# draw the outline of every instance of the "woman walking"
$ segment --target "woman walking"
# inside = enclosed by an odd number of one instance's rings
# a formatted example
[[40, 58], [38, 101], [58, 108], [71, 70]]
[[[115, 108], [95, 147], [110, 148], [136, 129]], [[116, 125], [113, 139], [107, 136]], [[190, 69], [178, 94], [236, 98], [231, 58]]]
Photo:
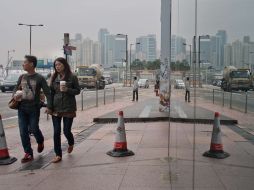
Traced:
[[72, 73], [69, 65], [65, 59], [60, 57], [54, 61], [54, 69], [55, 71], [51, 78], [50, 85], [52, 99], [50, 107], [49, 105], [48, 113], [52, 115], [52, 118], [54, 130], [54, 149], [56, 156], [52, 161], [52, 163], [57, 163], [62, 160], [61, 137], [61, 122], [63, 119], [63, 130], [64, 134], [67, 139], [69, 146], [67, 152], [70, 153], [73, 151], [74, 143], [74, 138], [71, 129], [74, 117], [76, 117], [76, 111], [77, 109], [75, 96], [80, 93], [80, 89], [77, 77]]

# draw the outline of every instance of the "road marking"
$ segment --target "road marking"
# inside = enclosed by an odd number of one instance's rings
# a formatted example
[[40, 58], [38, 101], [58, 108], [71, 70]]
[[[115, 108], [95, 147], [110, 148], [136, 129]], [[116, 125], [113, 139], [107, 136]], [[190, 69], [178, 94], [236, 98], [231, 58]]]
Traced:
[[17, 116], [14, 116], [12, 117], [7, 118], [1, 120], [4, 121], [5, 121], [13, 119], [17, 119], [19, 117]]
[[187, 118], [187, 116], [185, 112], [183, 110], [179, 105], [175, 105], [175, 109], [176, 111], [180, 117], [181, 118]]
[[151, 110], [152, 106], [150, 105], [149, 105], [145, 106], [145, 107], [139, 116], [139, 118], [145, 118], [149, 117]]

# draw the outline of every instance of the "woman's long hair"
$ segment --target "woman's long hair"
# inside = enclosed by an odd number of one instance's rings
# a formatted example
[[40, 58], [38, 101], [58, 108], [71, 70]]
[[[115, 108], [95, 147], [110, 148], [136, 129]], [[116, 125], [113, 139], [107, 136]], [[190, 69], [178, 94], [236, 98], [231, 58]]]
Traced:
[[64, 79], [62, 80], [67, 80], [71, 75], [72, 73], [70, 67], [70, 66], [66, 60], [65, 58], [60, 57], [58, 58], [54, 61], [54, 74], [52, 76], [50, 84], [52, 85], [52, 82], [55, 81], [56, 77], [57, 78], [58, 73], [56, 69], [56, 65], [55, 67], [56, 61], [57, 61], [63, 64], [64, 66]]

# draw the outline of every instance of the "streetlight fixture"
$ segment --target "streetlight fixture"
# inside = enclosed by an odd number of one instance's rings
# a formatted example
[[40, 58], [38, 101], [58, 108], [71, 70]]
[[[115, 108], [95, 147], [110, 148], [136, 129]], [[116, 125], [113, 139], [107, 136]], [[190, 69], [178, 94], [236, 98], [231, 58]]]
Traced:
[[22, 26], [28, 26], [30, 29], [30, 52], [29, 50], [31, 56], [31, 50], [32, 36], [32, 27], [38, 26], [42, 26], [41, 27], [45, 25], [41, 24], [37, 24], [39, 25], [31, 24], [26, 24], [20, 23], [17, 25]]
[[201, 51], [200, 53], [201, 49], [200, 45], [201, 39], [210, 39], [210, 36], [208, 35], [201, 35], [200, 37], [199, 35], [198, 42], [198, 49], [199, 47], [198, 54], [198, 67], [199, 81], [199, 87], [201, 87], [201, 72], [200, 63], [201, 63], [200, 59]]
[[128, 65], [128, 35], [126, 34], [117, 34], [117, 36], [125, 36], [126, 42], [126, 68], [125, 79], [124, 86], [127, 86], [127, 79]]
[[[132, 52], [131, 54], [132, 50], [132, 46], [136, 44], [130, 44], [130, 87], [132, 83], [132, 65], [131, 67], [132, 61], [131, 62], [132, 57]], [[137, 42], [136, 45], [140, 45], [140, 42]]]
[[8, 77], [8, 70], [9, 64], [11, 60], [10, 55], [11, 52], [15, 52], [14, 48], [13, 50], [8, 50], [7, 62], [6, 69], [6, 74]]

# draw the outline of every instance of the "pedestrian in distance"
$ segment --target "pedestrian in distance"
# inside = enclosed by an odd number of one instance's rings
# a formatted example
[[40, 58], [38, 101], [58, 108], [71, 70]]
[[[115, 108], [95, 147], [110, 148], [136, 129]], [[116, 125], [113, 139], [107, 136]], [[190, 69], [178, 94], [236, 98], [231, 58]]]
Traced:
[[137, 77], [134, 77], [133, 88], [133, 97], [132, 101], [135, 101], [135, 97], [136, 97], [136, 101], [138, 101], [138, 88], [139, 88], [138, 84]]
[[41, 90], [42, 89], [47, 98], [47, 101], [50, 102], [50, 90], [44, 77], [34, 71], [37, 65], [37, 59], [35, 56], [27, 55], [26, 56], [23, 64], [23, 68], [27, 73], [20, 76], [16, 88], [14, 89], [13, 96], [15, 100], [20, 102], [18, 108], [18, 120], [21, 139], [25, 155], [21, 160], [22, 164], [33, 160], [34, 159], [33, 155], [33, 151], [31, 147], [29, 132], [31, 132], [34, 136], [38, 145], [37, 149], [38, 153], [42, 152], [44, 148], [44, 136], [39, 128], [40, 110], [41, 106], [40, 102]]
[[74, 139], [73, 135], [71, 131], [73, 120], [76, 116], [77, 109], [75, 96], [80, 94], [80, 89], [78, 81], [77, 76], [72, 73], [69, 65], [66, 59], [59, 57], [54, 62], [54, 73], [51, 78], [50, 83], [50, 87], [52, 100], [47, 113], [52, 115], [52, 119], [54, 131], [54, 149], [56, 156], [52, 161], [52, 163], [57, 163], [62, 160], [61, 137], [61, 123], [63, 119], [63, 131], [66, 138], [69, 146], [67, 152], [70, 153], [73, 151], [74, 143]]
[[189, 77], [187, 77], [185, 83], [185, 102], [188, 102], [186, 101], [190, 102], [190, 82]]

